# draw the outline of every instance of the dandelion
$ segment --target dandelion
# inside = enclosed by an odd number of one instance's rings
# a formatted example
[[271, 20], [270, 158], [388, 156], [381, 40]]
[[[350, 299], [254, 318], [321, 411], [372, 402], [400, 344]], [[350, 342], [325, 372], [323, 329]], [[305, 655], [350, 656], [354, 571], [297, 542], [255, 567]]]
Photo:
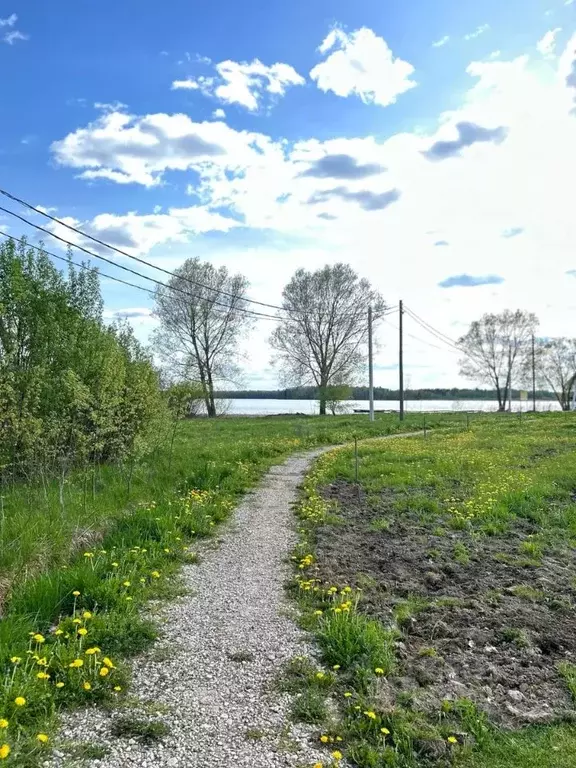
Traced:
[[59, 636], [63, 634], [63, 630], [59, 628], [55, 630], [54, 634], [57, 636]]
[[320, 741], [323, 743], [328, 743], [329, 741], [329, 737], [326, 735], [321, 735], [320, 737]]
[[85, 552], [83, 556], [89, 559], [94, 557], [94, 553], [90, 552]]
[[115, 568], [119, 567], [119, 566], [118, 562], [113, 562], [112, 561], [111, 566]]
[[151, 576], [154, 578], [160, 578], [161, 574], [156, 570], [151, 572]]
[[92, 687], [90, 683], [87, 681], [86, 680], [83, 684], [83, 689], [86, 691], [90, 691]]
[[119, 692], [122, 690], [121, 686], [114, 686], [114, 691]]
[[379, 675], [383, 675], [384, 673], [384, 669], [380, 667], [376, 667], [374, 671], [375, 671], [375, 674]]
[[81, 619], [77, 618], [75, 618], [74, 620], [73, 618], [73, 623], [76, 624], [80, 624], [82, 623]]
[[386, 736], [390, 734], [390, 730], [385, 727], [382, 727], [380, 730], [382, 734], [383, 734]]
[[88, 611], [84, 611], [86, 612], [83, 612], [82, 617], [86, 620], [91, 619], [92, 617], [92, 613]]
[[70, 669], [71, 668], [78, 668], [83, 667], [84, 663], [83, 659], [78, 658], [69, 664]]
[[82, 627], [78, 629], [78, 635], [81, 635], [79, 636], [84, 637], [86, 634], [87, 636], [88, 631], [86, 628]]
[[17, 656], [13, 656], [12, 658], [11, 656], [11, 661], [13, 664], [17, 664], [21, 662], [22, 660], [22, 658]]
[[376, 715], [374, 711], [368, 710], [370, 711], [364, 711], [364, 713], [362, 713], [370, 719], [376, 719]]
[[48, 734], [41, 733], [37, 734], [36, 739], [42, 743], [47, 743], [49, 740]]
[[17, 696], [14, 701], [15, 705], [19, 707], [22, 707], [26, 705], [26, 698], [22, 696]]
[[126, 601], [131, 601], [134, 599], [130, 596], [127, 596], [126, 599]]
[[74, 597], [79, 597], [81, 593], [77, 590], [76, 590], [72, 592], [72, 593]]
[[46, 641], [45, 640], [44, 636], [38, 633], [33, 635], [33, 639], [36, 643], [41, 644], [42, 644]]
[[9, 756], [11, 749], [9, 745], [7, 744], [2, 744], [0, 747], [0, 759], [5, 759]]
[[9, 724], [9, 722], [7, 719], [1, 718], [0, 719], [0, 729], [4, 729], [8, 728]]
[[314, 613], [314, 615], [320, 616], [323, 615], [323, 611], [321, 610], [316, 610]]
[[448, 743], [453, 744], [459, 743], [456, 737], [452, 735], [447, 738]]
[[110, 670], [109, 669], [108, 667], [103, 666], [102, 668], [101, 666], [99, 673], [100, 677], [104, 677], [108, 675]]
[[129, 587], [131, 586], [131, 582], [129, 581], [124, 581], [123, 584], [124, 587]]
[[44, 672], [41, 672], [37, 673], [36, 677], [41, 680], [46, 680], [50, 679], [50, 675]]
[[320, 680], [324, 679], [325, 675], [323, 672], [320, 671], [315, 674], [317, 675], [315, 675], [318, 680]]
[[323, 768], [323, 764], [320, 762], [316, 762], [313, 766], [313, 768]]
[[56, 686], [56, 688], [60, 689], [64, 687], [64, 682], [60, 681], [55, 684]]
[[338, 750], [334, 750], [331, 754], [334, 760], [339, 761], [342, 759], [342, 753]]
[[104, 657], [102, 661], [105, 666], [111, 669], [115, 668], [113, 663], [111, 659], [108, 657]]

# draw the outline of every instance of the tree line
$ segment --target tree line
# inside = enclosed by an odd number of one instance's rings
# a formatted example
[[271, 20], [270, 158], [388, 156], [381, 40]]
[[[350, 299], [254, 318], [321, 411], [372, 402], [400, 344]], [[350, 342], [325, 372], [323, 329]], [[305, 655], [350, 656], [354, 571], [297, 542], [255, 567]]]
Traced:
[[125, 461], [136, 458], [155, 440], [167, 410], [150, 354], [137, 342], [128, 323], [105, 324], [98, 272], [86, 265], [76, 269], [70, 261], [66, 274], [61, 273], [41, 249], [32, 249], [23, 242], [8, 240], [0, 246], [0, 481], [21, 476], [43, 479], [55, 473], [63, 480], [72, 466], [103, 461]]
[[[359, 378], [365, 376], [368, 338], [367, 309], [371, 305], [376, 325], [387, 309], [383, 297], [366, 280], [359, 277], [349, 265], [339, 263], [312, 271], [298, 269], [283, 290], [281, 305], [276, 313], [277, 323], [269, 338], [275, 366], [287, 397], [313, 397], [319, 401], [320, 415], [334, 409], [338, 399], [364, 399], [368, 388], [353, 388]], [[192, 257], [177, 269], [175, 277], [156, 291], [156, 312], [160, 325], [153, 338], [153, 346], [174, 379], [197, 382], [209, 417], [217, 414], [217, 399], [240, 395], [237, 388], [217, 391], [223, 384], [236, 382], [239, 370], [239, 343], [253, 322], [247, 297], [249, 283], [245, 278]], [[496, 398], [500, 410], [505, 410], [510, 399], [521, 390], [535, 388], [539, 397], [555, 397], [564, 410], [569, 410], [576, 377], [576, 339], [535, 337], [539, 321], [533, 313], [507, 310], [499, 314], [488, 313], [473, 323], [455, 345], [462, 353], [461, 376], [489, 385], [489, 391], [481, 390], [439, 390], [406, 390], [405, 397], [454, 399], [459, 396], [480, 399]], [[377, 388], [375, 395], [381, 399], [398, 399], [399, 392]]]
[[[404, 395], [407, 400], [440, 401], [474, 400], [491, 401], [496, 399], [496, 390], [492, 389], [470, 388], [440, 388], [431, 388], [405, 389]], [[311, 387], [297, 387], [273, 390], [242, 389], [238, 390], [219, 390], [215, 392], [215, 399], [272, 399], [295, 400], [319, 400], [319, 388]], [[380, 401], [399, 401], [400, 390], [381, 387], [374, 387], [374, 399]], [[369, 400], [369, 390], [367, 386], [350, 386], [347, 398], [351, 400], [365, 401]], [[555, 400], [554, 392], [545, 389], [536, 389], [536, 396], [538, 400]], [[519, 399], [523, 389], [512, 388], [512, 399]]]

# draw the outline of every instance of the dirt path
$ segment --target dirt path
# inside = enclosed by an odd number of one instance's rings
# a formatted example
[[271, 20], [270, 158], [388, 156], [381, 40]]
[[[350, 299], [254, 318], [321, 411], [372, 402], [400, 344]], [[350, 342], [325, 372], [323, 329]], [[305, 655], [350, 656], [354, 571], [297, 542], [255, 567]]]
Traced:
[[[183, 575], [189, 595], [162, 607], [160, 615], [161, 641], [133, 664], [132, 692], [138, 697], [132, 708], [111, 714], [98, 709], [67, 715], [61, 737], [66, 740], [105, 746], [107, 756], [79, 764], [57, 753], [56, 766], [89, 765], [107, 768], [154, 767], [189, 768], [274, 768], [310, 764], [325, 757], [310, 744], [310, 733], [306, 728], [289, 724], [290, 697], [275, 690], [274, 682], [284, 662], [297, 655], [315, 653], [290, 615], [293, 610], [283, 590], [291, 571], [286, 558], [296, 541], [291, 511], [300, 485], [314, 458], [332, 448], [324, 448], [293, 457], [268, 472], [259, 487], [245, 497], [217, 540], [218, 546], [207, 546], [199, 565], [184, 566]], [[144, 745], [138, 739], [112, 737], [111, 728], [120, 716], [164, 722], [170, 732], [159, 741]]]

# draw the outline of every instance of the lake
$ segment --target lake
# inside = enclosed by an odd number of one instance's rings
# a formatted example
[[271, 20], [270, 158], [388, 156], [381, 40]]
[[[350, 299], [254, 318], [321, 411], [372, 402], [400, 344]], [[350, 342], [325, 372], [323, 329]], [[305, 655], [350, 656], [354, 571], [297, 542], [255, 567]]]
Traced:
[[[230, 415], [247, 415], [256, 416], [280, 414], [292, 414], [299, 413], [309, 415], [315, 415], [318, 411], [318, 402], [314, 400], [264, 399], [232, 399], [227, 401], [228, 407], [226, 412]], [[410, 412], [435, 411], [497, 411], [497, 401], [477, 400], [418, 400], [416, 401], [405, 401], [405, 411]], [[375, 405], [375, 410], [399, 411], [399, 401], [388, 401], [376, 400]], [[344, 401], [344, 405], [347, 413], [351, 413], [355, 409], [369, 409], [369, 401]], [[537, 401], [537, 411], [556, 411], [560, 409], [557, 401]], [[512, 407], [514, 411], [526, 411], [532, 409], [532, 401], [512, 401]]]

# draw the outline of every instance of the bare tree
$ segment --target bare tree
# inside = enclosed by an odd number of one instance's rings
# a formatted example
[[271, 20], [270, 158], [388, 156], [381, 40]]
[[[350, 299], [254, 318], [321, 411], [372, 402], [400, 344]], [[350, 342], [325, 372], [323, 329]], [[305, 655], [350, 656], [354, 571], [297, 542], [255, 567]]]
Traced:
[[367, 321], [367, 309], [372, 304], [374, 320], [378, 320], [384, 312], [385, 304], [379, 293], [374, 290], [366, 279], [360, 279], [349, 265], [340, 263], [311, 272], [299, 268], [283, 291], [283, 312], [278, 326], [272, 335], [270, 341], [277, 354], [273, 361], [282, 368], [284, 382], [298, 386], [314, 384], [319, 388], [320, 415], [326, 414], [326, 397], [327, 387], [351, 382], [365, 363], [367, 354], [366, 345], [368, 332]]
[[549, 387], [555, 395], [563, 411], [570, 411], [573, 389], [576, 382], [576, 339], [563, 338], [539, 339], [536, 348], [536, 367], [537, 379], [541, 384]]
[[153, 335], [152, 344], [162, 363], [170, 369], [172, 378], [182, 381], [199, 382], [207, 414], [210, 418], [216, 415], [214, 392], [216, 382], [232, 381], [237, 374], [238, 343], [241, 336], [252, 324], [252, 317], [245, 313], [246, 305], [245, 296], [249, 283], [243, 275], [230, 275], [224, 266], [218, 269], [208, 262], [202, 262], [197, 258], [190, 258], [176, 270], [176, 277], [171, 278], [166, 286], [158, 287], [155, 294], [155, 315], [160, 321], [159, 327]]
[[538, 324], [538, 320], [535, 314], [519, 310], [514, 311], [506, 310], [499, 314], [486, 314], [479, 320], [472, 323], [467, 333], [458, 340], [458, 345], [467, 356], [460, 361], [460, 373], [467, 378], [488, 383], [495, 388], [498, 402], [498, 409], [504, 412], [511, 389], [513, 372], [524, 367], [524, 358], [528, 351], [531, 337]]

